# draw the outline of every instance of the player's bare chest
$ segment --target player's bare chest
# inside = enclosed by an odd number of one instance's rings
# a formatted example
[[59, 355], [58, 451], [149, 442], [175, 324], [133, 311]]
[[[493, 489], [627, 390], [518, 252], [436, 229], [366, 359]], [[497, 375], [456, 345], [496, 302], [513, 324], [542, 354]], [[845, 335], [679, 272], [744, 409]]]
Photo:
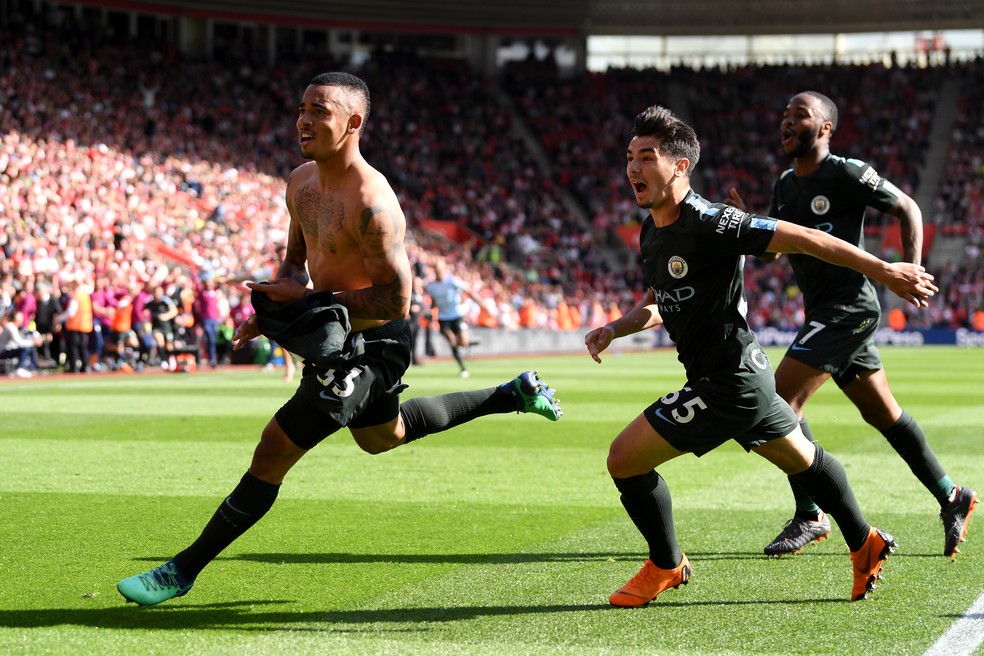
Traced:
[[319, 189], [312, 185], [303, 185], [295, 192], [292, 200], [296, 217], [305, 235], [312, 239], [322, 247], [334, 252], [343, 233], [346, 213], [346, 204], [342, 195]]

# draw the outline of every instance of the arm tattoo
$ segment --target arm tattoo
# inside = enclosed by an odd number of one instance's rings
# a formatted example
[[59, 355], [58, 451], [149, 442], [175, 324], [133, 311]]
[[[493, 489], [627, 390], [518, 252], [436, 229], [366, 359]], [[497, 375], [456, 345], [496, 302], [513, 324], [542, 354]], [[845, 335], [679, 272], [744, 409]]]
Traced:
[[405, 313], [409, 298], [410, 278], [408, 261], [404, 249], [402, 224], [397, 216], [380, 206], [374, 206], [364, 210], [360, 215], [359, 228], [363, 260], [373, 284], [366, 294], [354, 294], [349, 299], [349, 309], [352, 316], [363, 318], [391, 318], [402, 317]]

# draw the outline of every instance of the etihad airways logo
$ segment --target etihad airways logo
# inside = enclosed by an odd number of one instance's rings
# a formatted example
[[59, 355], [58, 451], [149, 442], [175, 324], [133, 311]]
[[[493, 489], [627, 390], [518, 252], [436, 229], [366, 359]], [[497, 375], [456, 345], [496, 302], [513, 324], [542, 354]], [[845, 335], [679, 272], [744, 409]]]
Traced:
[[680, 312], [682, 303], [691, 299], [697, 294], [693, 287], [687, 286], [666, 290], [661, 290], [653, 289], [654, 297], [659, 307], [661, 312], [667, 313], [672, 312]]
[[678, 303], [686, 301], [694, 297], [696, 293], [694, 288], [689, 286], [666, 290], [654, 290], [655, 299], [659, 304], [668, 303]]

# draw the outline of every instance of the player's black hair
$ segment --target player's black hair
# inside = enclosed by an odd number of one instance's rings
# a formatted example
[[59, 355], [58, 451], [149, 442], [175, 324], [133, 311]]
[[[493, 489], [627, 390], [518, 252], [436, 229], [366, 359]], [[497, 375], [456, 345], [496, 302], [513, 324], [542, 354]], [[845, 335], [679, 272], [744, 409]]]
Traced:
[[675, 158], [687, 158], [689, 162], [686, 174], [689, 178], [700, 157], [700, 146], [699, 141], [693, 128], [677, 117], [669, 110], [661, 106], [651, 106], [636, 116], [630, 137], [645, 136], [651, 136], [657, 138], [660, 142], [660, 148], [668, 155]]
[[801, 92], [818, 100], [820, 117], [825, 121], [829, 121], [832, 125], [832, 132], [835, 131], [838, 125], [838, 110], [836, 105], [832, 99], [825, 95], [819, 92], [813, 90]]
[[361, 135], [368, 120], [371, 106], [369, 89], [365, 82], [360, 78], [349, 73], [334, 71], [322, 73], [317, 75], [310, 81], [309, 85], [326, 86], [336, 86], [343, 87], [356, 95], [359, 99], [363, 106], [363, 120], [359, 130]]

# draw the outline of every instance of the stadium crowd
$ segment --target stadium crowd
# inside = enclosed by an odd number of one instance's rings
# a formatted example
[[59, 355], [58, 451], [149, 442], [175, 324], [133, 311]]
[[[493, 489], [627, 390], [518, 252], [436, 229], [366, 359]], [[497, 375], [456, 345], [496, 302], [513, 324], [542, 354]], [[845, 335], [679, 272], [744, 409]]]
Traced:
[[[270, 278], [277, 270], [289, 220], [283, 200], [285, 176], [302, 161], [292, 146], [296, 80], [347, 64], [328, 55], [284, 57], [273, 67], [253, 61], [233, 44], [211, 61], [187, 59], [166, 43], [137, 44], [92, 25], [66, 25], [58, 12], [0, 26], [0, 311], [25, 341], [0, 343], [0, 358], [16, 359], [16, 372], [24, 376], [40, 364], [75, 372], [101, 368], [178, 367], [189, 352], [212, 364], [230, 360], [229, 339], [234, 327], [252, 311], [243, 280]], [[684, 96], [705, 140], [697, 184], [710, 199], [722, 199], [735, 184], [755, 209], [767, 210], [769, 182], [782, 165], [775, 142], [781, 99], [809, 78], [813, 85], [857, 99], [845, 113], [840, 135], [908, 192], [915, 186], [938, 83], [933, 71], [877, 67], [784, 67], [657, 71], [615, 70], [563, 78], [549, 62], [516, 62], [503, 75], [504, 102], [496, 84], [459, 61], [398, 53], [376, 54], [358, 70], [374, 94], [364, 145], [367, 158], [392, 181], [408, 218], [410, 253], [423, 282], [440, 258], [483, 300], [468, 307], [469, 324], [490, 327], [582, 330], [599, 325], [637, 299], [642, 281], [613, 263], [628, 256], [615, 230], [641, 216], [625, 188], [622, 152], [633, 114], [656, 98]], [[938, 271], [944, 302], [909, 316], [910, 326], [976, 326], [984, 304], [980, 254], [983, 185], [980, 61], [960, 69], [968, 80], [945, 184], [934, 209], [936, 219], [968, 227], [968, 261]], [[751, 326], [794, 327], [802, 318], [802, 304], [788, 267], [750, 265], [747, 275]], [[513, 105], [549, 157], [542, 164], [514, 128]], [[428, 229], [431, 219], [454, 225], [466, 239], [458, 243]], [[586, 222], [568, 209], [568, 194], [584, 206]], [[877, 89], [861, 98], [847, 93], [854, 88]]]

